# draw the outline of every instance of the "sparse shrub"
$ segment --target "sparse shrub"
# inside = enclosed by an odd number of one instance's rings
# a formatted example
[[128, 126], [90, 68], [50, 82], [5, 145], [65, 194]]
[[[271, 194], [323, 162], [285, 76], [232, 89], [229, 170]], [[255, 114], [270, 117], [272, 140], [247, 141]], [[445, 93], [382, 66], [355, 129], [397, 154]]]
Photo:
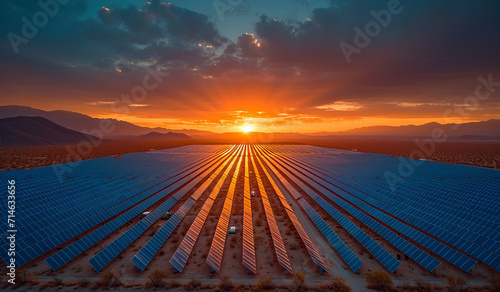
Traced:
[[184, 285], [184, 288], [187, 290], [194, 290], [202, 285], [202, 284], [201, 280], [197, 279], [191, 279], [188, 283]]
[[154, 287], [161, 287], [165, 286], [164, 278], [168, 277], [167, 276], [167, 275], [164, 271], [160, 270], [153, 270], [148, 276], [148, 278], [151, 283]]
[[26, 284], [31, 281], [32, 275], [32, 274], [23, 269], [18, 269], [16, 272], [16, 284], [21, 286]]
[[305, 282], [306, 278], [306, 276], [304, 272], [303, 271], [299, 271], [294, 274], [293, 280], [297, 288], [300, 289], [302, 288]]
[[299, 247], [298, 243], [294, 242], [293, 241], [290, 245], [290, 249], [293, 250], [297, 250]]
[[412, 291], [414, 290], [414, 286], [411, 285], [409, 281], [405, 281], [400, 285], [398, 286], [399, 290], [404, 292], [408, 291]]
[[54, 278], [51, 282], [51, 285], [55, 287], [59, 286], [63, 284], [63, 280], [59, 278], [55, 277]]
[[231, 290], [231, 292], [244, 292], [245, 290], [245, 286], [244, 284], [240, 284], [238, 285]]
[[378, 270], [371, 273], [366, 274], [365, 278], [367, 282], [367, 287], [373, 289], [377, 290], [386, 291], [393, 287], [393, 282], [390, 276], [387, 274], [381, 271]]
[[84, 278], [80, 279], [77, 282], [78, 286], [83, 288], [84, 287], [88, 287], [90, 283], [88, 279]]
[[261, 225], [262, 227], [262, 219], [261, 218], [257, 218], [255, 222], [256, 226], [260, 227]]
[[431, 284], [428, 282], [427, 282], [420, 280], [415, 280], [416, 291], [423, 292], [432, 291]]
[[113, 269], [105, 272], [101, 275], [99, 280], [96, 283], [96, 288], [108, 288], [120, 286], [122, 284], [121, 281], [122, 273], [115, 270]]
[[446, 277], [446, 287], [448, 291], [453, 292], [465, 291], [464, 287], [465, 286], [467, 282], [466, 281], [463, 277], [459, 276], [450, 275]]
[[221, 291], [231, 291], [234, 287], [233, 283], [231, 282], [229, 277], [227, 276], [221, 276], [220, 279], [220, 283], [219, 281], [218, 287], [220, 290]]
[[328, 291], [339, 292], [351, 292], [352, 290], [352, 288], [348, 285], [345, 282], [345, 278], [339, 277], [333, 277], [332, 280], [331, 284], [328, 287]]
[[183, 286], [180, 283], [174, 280], [172, 282], [171, 280], [168, 284], [168, 287], [171, 288], [177, 288]]
[[261, 276], [258, 281], [257, 284], [257, 289], [260, 290], [270, 290], [274, 289], [276, 285], [273, 282], [273, 278], [269, 276]]

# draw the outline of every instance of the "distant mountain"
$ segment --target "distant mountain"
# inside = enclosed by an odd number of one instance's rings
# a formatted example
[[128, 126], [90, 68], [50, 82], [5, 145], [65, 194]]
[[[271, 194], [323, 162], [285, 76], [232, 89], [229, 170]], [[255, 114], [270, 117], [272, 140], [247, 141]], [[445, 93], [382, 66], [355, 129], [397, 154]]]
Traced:
[[170, 132], [177, 133], [184, 133], [188, 135], [198, 135], [202, 136], [215, 133], [206, 131], [186, 129], [180, 130], [173, 130], [162, 128], [153, 128], [138, 126], [131, 123], [114, 119], [107, 119], [93, 118], [87, 115], [75, 112], [58, 110], [52, 111], [46, 111], [24, 106], [11, 105], [7, 106], [0, 106], [0, 118], [4, 118], [22, 116], [36, 116], [43, 117], [53, 122], [70, 129], [80, 132], [89, 132], [91, 135], [93, 130], [100, 129], [100, 124], [104, 121], [111, 121], [111, 127], [115, 127], [113, 131], [109, 133], [103, 133], [105, 137], [109, 138], [111, 137], [131, 135], [143, 135], [152, 132], [152, 131], [164, 133]]
[[135, 137], [138, 139], [159, 140], [177, 140], [186, 139], [190, 139], [192, 138], [183, 133], [175, 133], [171, 132], [165, 133], [154, 132], [150, 132], [150, 133], [142, 135]]
[[73, 144], [82, 141], [94, 140], [98, 138], [81, 133], [61, 126], [43, 117], [32, 117], [21, 116], [17, 117], [0, 119], [0, 146], [26, 146], [45, 145], [68, 144]]
[[420, 137], [431, 136], [434, 129], [441, 128], [448, 137], [467, 136], [479, 136], [500, 137], [500, 120], [496, 119], [486, 121], [465, 123], [461, 124], [442, 124], [434, 122], [422, 125], [392, 126], [374, 126], [358, 128], [350, 130], [338, 132], [322, 132], [308, 134], [312, 136], [343, 136], [347, 135], [352, 136], [384, 136], [389, 137], [393, 136], [404, 137]]

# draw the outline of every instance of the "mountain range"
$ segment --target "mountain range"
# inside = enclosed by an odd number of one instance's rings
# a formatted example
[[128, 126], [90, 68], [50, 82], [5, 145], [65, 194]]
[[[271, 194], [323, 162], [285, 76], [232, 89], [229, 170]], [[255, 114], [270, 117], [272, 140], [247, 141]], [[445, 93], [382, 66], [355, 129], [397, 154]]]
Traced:
[[331, 139], [354, 138], [373, 138], [396, 139], [418, 137], [430, 137], [435, 129], [441, 128], [451, 140], [500, 140], [500, 120], [492, 120], [459, 124], [442, 124], [434, 122], [422, 125], [390, 126], [374, 126], [358, 128], [346, 131], [332, 132], [298, 133], [256, 133], [244, 134], [240, 132], [214, 133], [214, 132], [192, 129], [175, 130], [157, 127], [152, 128], [135, 125], [129, 122], [112, 119], [106, 119], [94, 118], [87, 115], [75, 112], [58, 110], [46, 111], [25, 106], [10, 105], [8, 106], [0, 106], [0, 119], [20, 116], [43, 117], [63, 127], [79, 132], [90, 132], [94, 129], [99, 129], [99, 125], [104, 121], [111, 122], [114, 128], [112, 132], [104, 135], [104, 138], [123, 139], [218, 139], [224, 140], [239, 139], [247, 141], [257, 137], [259, 141], [276, 140], [318, 138]]
[[80, 132], [91, 132], [95, 129], [99, 129], [102, 120], [110, 121], [115, 129], [110, 133], [104, 135], [105, 138], [110, 138], [119, 136], [138, 135], [143, 135], [154, 131], [155, 132], [165, 133], [169, 132], [176, 133], [182, 133], [191, 136], [195, 136], [212, 135], [212, 132], [199, 130], [188, 129], [178, 130], [167, 129], [158, 127], [156, 128], [143, 127], [124, 121], [113, 119], [106, 119], [94, 118], [87, 115], [75, 112], [59, 110], [50, 111], [46, 111], [25, 106], [10, 105], [8, 106], [0, 106], [0, 119], [4, 118], [21, 116], [42, 117], [69, 129]]
[[32, 146], [41, 145], [71, 144], [86, 140], [93, 140], [97, 139], [96, 137], [78, 132], [61, 126], [47, 119], [40, 117], [33, 117], [20, 116], [16, 117], [0, 119], [0, 145], [5, 146], [23, 146], [28, 145]]

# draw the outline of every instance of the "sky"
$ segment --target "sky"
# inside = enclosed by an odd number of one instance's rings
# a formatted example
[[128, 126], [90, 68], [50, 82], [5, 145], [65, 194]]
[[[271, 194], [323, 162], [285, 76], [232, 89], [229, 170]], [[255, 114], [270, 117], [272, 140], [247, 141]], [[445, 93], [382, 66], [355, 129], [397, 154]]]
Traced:
[[40, 1], [16, 0], [0, 0], [0, 105], [21, 105], [47, 110], [65, 110], [83, 113], [95, 117], [125, 120], [138, 125], [174, 129], [196, 129], [220, 132], [238, 131], [242, 129], [267, 132], [332, 132], [373, 125], [396, 125], [481, 121], [500, 118], [500, 2], [492, 0], [477, 1], [345, 0], [217, 0], [163, 1], [115, 0], [44, 0]]

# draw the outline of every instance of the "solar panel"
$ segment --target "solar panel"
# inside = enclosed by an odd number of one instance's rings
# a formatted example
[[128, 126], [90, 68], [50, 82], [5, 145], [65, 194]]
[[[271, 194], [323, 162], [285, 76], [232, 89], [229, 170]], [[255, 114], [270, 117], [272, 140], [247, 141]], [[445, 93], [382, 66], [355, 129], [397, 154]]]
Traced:
[[[309, 236], [297, 218], [292, 208], [287, 201], [277, 184], [280, 184], [280, 186], [284, 187], [284, 191], [289, 191], [291, 192], [293, 188], [291, 186], [271, 164], [265, 165], [261, 160], [262, 155], [256, 157], [256, 159], [262, 167], [264, 173], [270, 182], [275, 191], [286, 210], [287, 214], [299, 235], [305, 246], [314, 263], [321, 269], [321, 272], [325, 271], [330, 272], [319, 253], [316, 247], [309, 237]], [[266, 166], [270, 167], [270, 171], [266, 170]], [[270, 172], [272, 172], [274, 176], [271, 176]], [[281, 185], [285, 183], [285, 186]]]
[[[349, 188], [351, 192], [355, 192], [359, 196], [367, 197], [357, 190], [345, 185], [338, 187], [339, 182], [325, 175], [318, 171], [314, 170], [312, 165], [306, 167], [304, 162], [304, 168], [318, 177], [326, 181], [335, 188], [335, 192], [362, 209], [366, 211], [389, 226], [437, 254], [441, 256], [453, 264], [465, 271], [469, 271], [475, 264], [475, 262], [462, 254], [415, 229], [374, 208], [356, 197], [346, 192], [343, 188]], [[412, 249], [404, 252], [413, 259], [418, 259], [429, 269], [433, 269], [433, 261], [423, 256], [416, 249]], [[386, 233], [386, 236], [390, 237], [391, 235]]]
[[[169, 262], [172, 264], [177, 272], [182, 272], [186, 263], [197, 240], [200, 232], [210, 211], [215, 199], [218, 195], [223, 184], [232, 167], [236, 160], [237, 159], [232, 158], [230, 165], [226, 169], [209, 195], [202, 208], [189, 229], [180, 245], [172, 257]], [[241, 150], [240, 148], [238, 152]]]
[[233, 203], [233, 199], [237, 180], [244, 152], [241, 152], [232, 178], [230, 184], [219, 220], [217, 225], [209, 252], [206, 262], [216, 273], [220, 271], [225, 244], [229, 222]]
[[[395, 272], [400, 263], [389, 253], [357, 226], [334, 208], [327, 202], [300, 180], [294, 180], [298, 187], [304, 191], [309, 196], [318, 203], [318, 205], [322, 208], [331, 216], [348, 232], [366, 248], [388, 271]], [[286, 174], [288, 170], [281, 168]]]
[[405, 240], [369, 216], [345, 201], [337, 197], [338, 190], [335, 190], [335, 195], [329, 186], [325, 186], [303, 174], [303, 170], [298, 170], [295, 166], [288, 168], [292, 173], [307, 183], [312, 187], [327, 197], [335, 203], [360, 221], [368, 227], [377, 233], [404, 253], [411, 257], [425, 268], [432, 272], [434, 272], [436, 268], [440, 263], [440, 262]]
[[288, 273], [293, 273], [292, 267], [278, 227], [277, 225], [271, 205], [269, 201], [267, 193], [262, 182], [260, 174], [254, 159], [255, 154], [252, 150], [252, 154], [250, 156], [254, 171], [257, 181], [263, 204], [266, 217], [270, 231], [276, 256], [277, 256], [278, 262]]
[[243, 232], [243, 251], [242, 260], [243, 264], [248, 270], [254, 274], [257, 274], [254, 240], [254, 236], [252, 214], [251, 198], [249, 176], [249, 147], [247, 144], [245, 152], [245, 168], [244, 189]]
[[[56, 270], [114, 231], [157, 202], [164, 197], [164, 192], [169, 192], [174, 190], [194, 177], [198, 176], [202, 172], [204, 168], [201, 168], [186, 176], [175, 183], [175, 178], [174, 177], [166, 181], [166, 184], [172, 186], [167, 189], [161, 185], [157, 185], [141, 196], [135, 198], [122, 205], [115, 206], [113, 211], [110, 211], [110, 214], [116, 214], [124, 208], [135, 206], [106, 224], [83, 238], [75, 242], [47, 259], [46, 261], [53, 270]], [[144, 197], [149, 197], [146, 200], [134, 206], [136, 204], [141, 201]], [[155, 194], [149, 198], [153, 191]]]
[[309, 204], [305, 199], [299, 198], [298, 202], [306, 212], [311, 219], [320, 230], [332, 246], [339, 254], [350, 268], [353, 271], [359, 273], [360, 267], [364, 264], [359, 258], [340, 238]]
[[146, 244], [131, 260], [140, 270], [144, 270], [161, 247], [182, 220], [187, 213], [198, 199], [214, 180], [224, 167], [226, 165], [225, 162], [229, 157], [229, 155], [225, 156], [226, 152], [222, 157], [220, 163], [215, 163], [194, 180], [189, 188], [193, 187], [207, 175], [211, 174], [209, 178], [203, 182], [203, 183], [191, 196], [154, 235]]

